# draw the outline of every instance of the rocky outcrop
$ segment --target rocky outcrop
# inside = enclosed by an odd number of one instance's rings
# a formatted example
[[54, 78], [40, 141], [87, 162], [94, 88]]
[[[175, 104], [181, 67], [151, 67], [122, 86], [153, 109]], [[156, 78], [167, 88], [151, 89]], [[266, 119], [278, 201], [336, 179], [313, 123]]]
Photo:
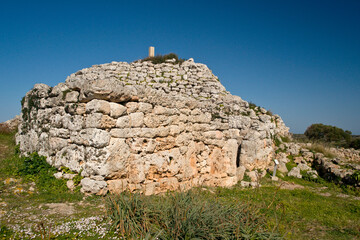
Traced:
[[12, 119], [6, 121], [2, 123], [0, 123], [0, 125], [2, 128], [6, 128], [9, 131], [13, 131], [17, 130], [18, 126], [19, 125], [21, 121], [21, 117], [18, 115], [16, 116]]
[[47, 161], [57, 167], [64, 166], [75, 172], [81, 172], [83, 191], [92, 193], [109, 190], [113, 192], [119, 192], [127, 189], [141, 191], [150, 194], [168, 190], [185, 189], [198, 185], [221, 186], [230, 186], [236, 184], [243, 175], [243, 168], [250, 170], [267, 168], [274, 156], [273, 138], [280, 135], [288, 135], [288, 129], [279, 116], [270, 114], [263, 108], [249, 106], [248, 102], [227, 92], [218, 79], [204, 64], [194, 63], [191, 59], [181, 64], [164, 63], [155, 65], [150, 62], [137, 61], [130, 64], [125, 62], [113, 62], [84, 69], [70, 75], [66, 80], [53, 88], [44, 84], [36, 84], [32, 90], [27, 93], [22, 102], [22, 119], [16, 139], [23, 154], [35, 151], [47, 157]]
[[[329, 156], [333, 155], [333, 157], [327, 157], [322, 153], [311, 151], [312, 147], [312, 143], [299, 143], [291, 142], [289, 143], [284, 143], [277, 147], [276, 148], [276, 157], [279, 161], [278, 170], [284, 174], [298, 178], [302, 178], [304, 173], [307, 178], [316, 179], [319, 175], [325, 179], [331, 181], [341, 184], [351, 185], [356, 187], [360, 187], [360, 151], [355, 149], [333, 148], [324, 148]], [[274, 163], [270, 163], [269, 171], [273, 171]], [[287, 166], [292, 169], [287, 169], [286, 164], [291, 163]]]

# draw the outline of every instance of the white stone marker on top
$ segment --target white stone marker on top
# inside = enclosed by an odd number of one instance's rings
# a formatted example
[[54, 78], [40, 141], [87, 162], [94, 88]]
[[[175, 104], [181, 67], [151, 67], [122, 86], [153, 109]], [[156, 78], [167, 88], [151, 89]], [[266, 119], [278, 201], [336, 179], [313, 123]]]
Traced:
[[150, 46], [149, 49], [149, 57], [154, 57], [155, 49], [153, 46]]

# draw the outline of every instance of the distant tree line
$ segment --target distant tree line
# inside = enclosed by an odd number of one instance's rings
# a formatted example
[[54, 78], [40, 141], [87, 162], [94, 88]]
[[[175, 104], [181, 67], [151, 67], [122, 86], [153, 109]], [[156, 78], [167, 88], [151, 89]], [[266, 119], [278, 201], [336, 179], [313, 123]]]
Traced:
[[352, 138], [352, 134], [351, 131], [346, 130], [346, 131], [340, 128], [333, 126], [321, 124], [312, 124], [312, 125], [308, 127], [304, 134], [307, 138], [313, 141], [319, 141], [333, 144], [337, 146], [348, 147], [358, 149], [360, 149], [360, 140], [359, 138], [355, 139]]

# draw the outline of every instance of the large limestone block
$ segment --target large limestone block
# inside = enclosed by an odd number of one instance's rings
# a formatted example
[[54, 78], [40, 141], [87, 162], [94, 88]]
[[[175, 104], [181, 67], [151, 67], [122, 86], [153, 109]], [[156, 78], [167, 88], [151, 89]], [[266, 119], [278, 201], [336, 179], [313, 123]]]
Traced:
[[295, 167], [291, 169], [289, 173], [288, 171], [288, 176], [290, 176], [298, 178], [302, 178], [302, 175], [300, 173], [300, 168], [296, 167]]
[[107, 115], [103, 115], [102, 113], [93, 113], [88, 115], [87, 114], [85, 124], [86, 128], [96, 128], [107, 129], [115, 127], [116, 123], [116, 121], [112, 118]]
[[96, 162], [102, 164], [104, 164], [108, 159], [111, 154], [108, 150], [107, 148], [99, 148], [89, 147], [85, 147], [85, 159], [90, 162]]
[[208, 138], [213, 139], [222, 139], [223, 137], [223, 133], [220, 131], [208, 131], [203, 133], [204, 137], [210, 139]]
[[135, 102], [129, 102], [127, 103], [126, 104], [127, 112], [128, 114], [133, 113], [137, 111], [139, 107], [139, 103]]
[[68, 114], [64, 115], [66, 116], [61, 117], [61, 122], [62, 124], [58, 126], [68, 129], [72, 131], [77, 131], [83, 129], [84, 125], [84, 121], [83, 117], [78, 115], [72, 116]]
[[236, 175], [236, 165], [238, 153], [238, 147], [239, 147], [236, 140], [235, 139], [231, 139], [229, 140], [228, 140], [223, 148], [224, 155], [229, 159], [229, 165], [227, 169], [226, 170], [227, 174], [232, 177]]
[[49, 144], [50, 150], [51, 152], [55, 152], [62, 149], [63, 148], [68, 145], [68, 141], [66, 139], [54, 137], [50, 137], [49, 140]]
[[202, 113], [197, 115], [191, 116], [192, 117], [188, 118], [188, 121], [195, 123], [210, 123], [211, 121], [211, 114], [209, 113]]
[[287, 173], [288, 171], [287, 166], [286, 168], [286, 163], [281, 161], [280, 161], [278, 166], [278, 170], [283, 173]]
[[153, 112], [155, 113], [153, 114], [160, 115], [164, 115], [168, 116], [176, 114], [177, 111], [175, 109], [171, 109], [166, 107], [160, 106], [155, 106]]
[[107, 161], [110, 176], [115, 176], [119, 177], [119, 178], [127, 175], [127, 171], [126, 170], [129, 163], [128, 159], [130, 156], [130, 147], [126, 144], [125, 139], [113, 138], [111, 138], [110, 143], [107, 149], [110, 153], [110, 155]]
[[114, 118], [118, 118], [123, 115], [127, 113], [126, 112], [127, 108], [124, 106], [120, 104], [111, 102], [109, 103], [110, 107], [110, 116]]
[[71, 92], [66, 93], [65, 101], [68, 103], [76, 103], [78, 102], [79, 92], [75, 91], [71, 91]]
[[45, 84], [35, 84], [32, 90], [32, 93], [39, 97], [39, 98], [43, 98], [48, 97], [51, 90], [51, 87]]
[[117, 179], [113, 180], [108, 180], [107, 182], [108, 188], [110, 193], [116, 194], [120, 194], [122, 192], [127, 190], [128, 186], [128, 180], [126, 179]]
[[66, 83], [70, 89], [80, 90], [80, 98], [79, 98], [81, 102], [87, 102], [93, 99], [98, 99], [107, 100], [113, 102], [124, 102], [136, 99], [136, 97], [138, 94], [138, 90], [133, 86], [128, 85], [124, 85], [120, 82], [115, 79], [97, 79], [91, 80], [79, 78], [67, 78]]
[[166, 126], [174, 124], [179, 124], [179, 119], [177, 115], [169, 116], [163, 115], [149, 114], [145, 116], [144, 121], [145, 125], [150, 128], [156, 128], [160, 126]]
[[140, 102], [138, 108], [139, 111], [145, 113], [151, 113], [153, 107], [152, 104], [148, 103]]
[[111, 136], [111, 137], [118, 138], [131, 138], [136, 136], [136, 134], [134, 130], [130, 128], [114, 128], [113, 130], [112, 128], [110, 132]]
[[85, 161], [85, 149], [83, 146], [79, 146], [74, 144], [72, 144], [65, 147], [61, 149], [61, 150], [56, 153], [53, 163], [55, 167], [59, 168], [60, 166], [64, 166], [69, 168], [70, 170], [78, 172], [82, 169], [82, 163], [86, 162]]
[[89, 113], [101, 113], [109, 115], [110, 113], [110, 105], [108, 101], [101, 100], [95, 99], [93, 100], [92, 100], [86, 104], [86, 112]]
[[107, 146], [109, 143], [110, 137], [110, 133], [104, 130], [93, 128], [88, 128], [90, 129], [86, 129], [79, 131], [81, 132], [75, 132], [70, 136], [70, 140], [76, 144], [95, 147], [96, 148], [101, 148]]
[[98, 181], [88, 178], [83, 178], [80, 183], [82, 187], [81, 191], [86, 193], [90, 193], [95, 194], [100, 193], [101, 190], [106, 189], [107, 185], [106, 181]]
[[249, 128], [249, 127], [251, 124], [251, 119], [249, 117], [245, 116], [230, 116], [229, 119], [229, 127], [235, 129], [244, 129]]
[[130, 126], [130, 120], [129, 116], [125, 115], [127, 116], [123, 116], [117, 119], [116, 123], [116, 127], [119, 128], [129, 128]]
[[144, 113], [140, 112], [135, 112], [137, 113], [130, 113], [129, 116], [129, 121], [130, 127], [136, 128], [138, 127], [142, 127], [144, 123]]
[[144, 191], [143, 189], [144, 194], [148, 196], [148, 195], [152, 195], [156, 193], [157, 193], [159, 186], [160, 188], [160, 183], [156, 182], [151, 182], [153, 183], [149, 183], [144, 186]]
[[68, 86], [64, 83], [59, 83], [59, 84], [53, 87], [49, 95], [51, 96], [49, 97], [53, 97], [60, 96], [62, 98], [63, 93], [65, 93], [69, 90]]
[[179, 187], [179, 182], [177, 178], [175, 177], [171, 177], [169, 178], [162, 178], [159, 180], [160, 186], [160, 187], [162, 190], [163, 191], [168, 191], [166, 190], [174, 191], [178, 189]]

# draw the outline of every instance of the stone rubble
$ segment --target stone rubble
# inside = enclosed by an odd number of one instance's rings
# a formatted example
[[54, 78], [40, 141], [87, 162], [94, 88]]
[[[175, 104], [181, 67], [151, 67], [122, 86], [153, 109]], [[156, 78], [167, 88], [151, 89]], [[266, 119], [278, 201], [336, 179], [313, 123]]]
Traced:
[[[304, 172], [311, 178], [316, 179], [319, 175], [328, 180], [343, 184], [352, 185], [356, 187], [360, 187], [359, 181], [354, 180], [354, 175], [360, 174], [360, 150], [339, 148], [332, 148], [328, 149], [336, 158], [327, 158], [321, 153], [317, 153], [310, 151], [311, 147], [311, 143], [302, 143], [290, 142], [288, 143], [283, 143], [276, 148], [276, 154], [275, 158], [279, 160], [278, 171], [285, 173], [289, 176], [300, 178], [304, 177], [300, 172]], [[289, 172], [286, 165], [291, 159], [293, 159], [293, 164], [297, 164], [295, 168], [294, 166]], [[274, 163], [270, 163], [268, 170], [273, 171]]]
[[266, 169], [275, 157], [275, 146], [272, 139], [281, 136], [289, 136], [288, 129], [279, 116], [270, 114], [263, 108], [251, 106], [239, 97], [230, 94], [206, 65], [197, 63], [190, 59], [181, 64], [165, 63], [155, 65], [147, 61], [137, 61], [132, 63], [118, 62], [92, 66], [70, 75], [65, 82], [53, 87], [38, 83], [23, 98], [21, 121], [16, 139], [20, 146], [21, 153], [25, 155], [35, 151], [47, 157], [47, 161], [57, 168], [66, 167], [84, 177], [81, 182], [83, 192], [101, 194], [126, 190], [143, 192], [148, 195], [171, 190], [184, 190], [194, 186], [232, 186], [243, 178], [245, 170]]

